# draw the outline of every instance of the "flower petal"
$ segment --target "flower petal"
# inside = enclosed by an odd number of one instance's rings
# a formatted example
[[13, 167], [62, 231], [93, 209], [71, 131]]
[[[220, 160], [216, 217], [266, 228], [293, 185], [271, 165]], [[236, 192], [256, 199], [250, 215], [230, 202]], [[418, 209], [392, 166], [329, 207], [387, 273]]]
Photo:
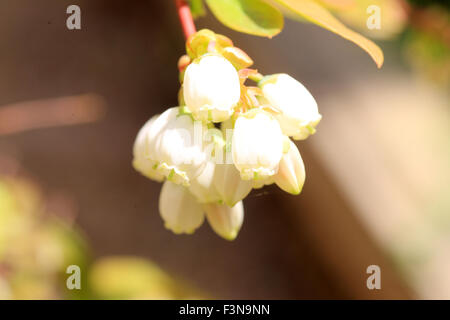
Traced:
[[160, 194], [159, 207], [160, 214], [165, 223], [165, 227], [177, 234], [184, 233], [192, 234], [197, 228], [201, 226], [204, 220], [204, 213], [201, 206], [185, 187], [173, 183], [169, 181], [165, 181]]
[[233, 114], [235, 105], [237, 104], [240, 98], [240, 85], [238, 73], [231, 63], [221, 56], [213, 54], [208, 54], [203, 56], [189, 65], [186, 70], [183, 84], [184, 100], [187, 106], [197, 120], [219, 122], [226, 120]]
[[230, 207], [226, 205], [214, 204], [207, 204], [203, 206], [206, 212], [206, 216], [209, 223], [213, 229], [217, 234], [225, 239], [230, 240], [234, 240], [237, 236], [240, 229], [242, 225], [244, 216], [244, 210], [242, 200], [235, 205], [236, 206]]
[[159, 115], [156, 115], [146, 122], [139, 132], [134, 143], [133, 150], [133, 161], [132, 163], [134, 168], [143, 175], [149, 178], [160, 182], [164, 179], [164, 175], [155, 169], [156, 161], [150, 159], [149, 154], [149, 138], [151, 133], [155, 126], [155, 123]]
[[242, 179], [246, 180], [255, 179], [263, 179], [275, 174], [278, 168], [278, 164], [282, 156], [284, 138], [278, 123], [269, 113], [258, 109], [254, 109], [242, 115], [236, 120], [232, 139], [232, 155], [235, 166], [240, 171]]
[[220, 196], [216, 190], [214, 182], [216, 165], [213, 161], [208, 161], [205, 167], [200, 175], [190, 180], [190, 185], [188, 189], [195, 197], [199, 203], [205, 203], [220, 202]]
[[276, 117], [280, 124], [282, 130], [285, 135], [294, 137], [296, 140], [305, 139], [311, 134], [315, 133], [315, 126], [319, 123], [321, 116], [318, 111], [317, 103], [308, 90], [298, 81], [286, 74], [276, 74], [264, 77], [259, 83], [265, 97], [268, 101], [270, 105], [280, 112]]
[[305, 180], [305, 169], [303, 161], [299, 151], [294, 142], [290, 141], [290, 147], [287, 153], [284, 154], [280, 162], [278, 171], [274, 178], [275, 183], [283, 190], [287, 192], [295, 195], [299, 194], [302, 190]]
[[207, 130], [206, 125], [198, 121], [193, 121], [190, 115], [183, 114], [179, 114], [167, 124], [157, 137], [154, 146], [155, 159], [158, 163], [158, 169], [172, 182], [186, 186], [189, 186], [190, 180], [200, 174], [206, 164], [207, 156], [203, 148], [203, 137]]
[[215, 172], [214, 181], [215, 188], [220, 196], [222, 201], [226, 204], [230, 206], [234, 206], [238, 202], [242, 200], [249, 194], [251, 190], [253, 185], [251, 180], [242, 180], [239, 172], [233, 164], [217, 164]]

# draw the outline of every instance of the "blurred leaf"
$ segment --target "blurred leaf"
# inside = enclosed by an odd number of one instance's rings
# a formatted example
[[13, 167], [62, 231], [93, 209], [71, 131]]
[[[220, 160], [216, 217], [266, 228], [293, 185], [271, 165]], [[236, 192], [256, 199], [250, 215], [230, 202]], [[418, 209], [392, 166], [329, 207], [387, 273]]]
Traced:
[[326, 9], [317, 3], [311, 0], [274, 0], [289, 10], [312, 23], [320, 26], [339, 35], [344, 38], [353, 42], [366, 51], [373, 59], [379, 68], [383, 65], [384, 58], [382, 50], [373, 42], [348, 28], [337, 19]]
[[76, 229], [63, 219], [44, 210], [47, 207], [38, 187], [25, 179], [17, 177], [0, 177], [0, 265], [7, 265], [7, 272], [0, 275], [0, 298], [5, 296], [15, 299], [82, 299], [87, 297], [90, 292], [82, 276], [82, 290], [68, 290], [66, 286], [67, 275], [66, 270], [67, 266], [73, 264], [78, 265], [84, 272], [88, 267], [87, 246], [83, 238]]
[[[331, 8], [329, 9], [343, 10], [352, 8], [356, 4], [361, 0], [356, 1], [354, 0], [318, 0], [318, 2], [326, 7]], [[390, 1], [392, 0], [388, 0]]]
[[237, 31], [258, 36], [272, 37], [279, 33], [283, 28], [284, 22], [283, 16], [277, 8], [262, 0], [206, 0], [209, 7], [218, 20], [228, 27]]
[[190, 8], [193, 18], [195, 19], [199, 17], [204, 16], [206, 13], [204, 5], [203, 0], [190, 0], [189, 3]]
[[437, 84], [441, 85], [448, 90], [450, 83], [450, 47], [434, 35], [418, 30], [411, 28], [405, 33], [405, 37], [403, 40], [405, 45], [404, 52], [408, 61], [419, 75], [424, 76]]
[[[342, 8], [335, 8], [334, 14], [342, 21], [352, 28], [359, 31], [366, 36], [377, 39], [391, 39], [401, 33], [404, 29], [407, 22], [408, 16], [406, 7], [400, 1], [386, 0], [358, 0], [353, 5]], [[379, 29], [369, 29], [367, 26], [367, 19], [372, 13], [365, 14], [370, 6], [375, 6], [379, 7], [380, 19], [382, 23], [382, 27]]]
[[93, 266], [89, 273], [90, 285], [95, 293], [97, 298], [104, 299], [196, 299], [204, 297], [203, 295], [198, 293], [195, 289], [188, 287], [182, 282], [173, 278], [150, 261], [138, 257], [112, 256], [99, 259]]

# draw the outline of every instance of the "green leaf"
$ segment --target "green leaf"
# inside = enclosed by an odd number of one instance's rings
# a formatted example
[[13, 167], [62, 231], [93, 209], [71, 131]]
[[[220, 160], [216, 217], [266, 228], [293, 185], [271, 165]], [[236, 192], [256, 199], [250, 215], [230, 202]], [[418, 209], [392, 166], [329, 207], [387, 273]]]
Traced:
[[204, 16], [206, 13], [204, 5], [203, 0], [190, 0], [189, 3], [190, 8], [193, 18], [195, 19], [199, 17]]
[[228, 27], [237, 31], [259, 36], [272, 37], [279, 33], [282, 29], [284, 24], [284, 19], [282, 14], [277, 8], [262, 0], [206, 0], [209, 7], [218, 20]]
[[375, 43], [356, 32], [355, 32], [348, 28], [337, 19], [326, 9], [314, 1], [312, 0], [274, 0], [282, 6], [294, 13], [310, 22], [318, 25], [341, 36], [346, 39], [355, 43], [368, 53], [376, 63], [378, 68], [382, 66], [384, 59], [383, 52]]

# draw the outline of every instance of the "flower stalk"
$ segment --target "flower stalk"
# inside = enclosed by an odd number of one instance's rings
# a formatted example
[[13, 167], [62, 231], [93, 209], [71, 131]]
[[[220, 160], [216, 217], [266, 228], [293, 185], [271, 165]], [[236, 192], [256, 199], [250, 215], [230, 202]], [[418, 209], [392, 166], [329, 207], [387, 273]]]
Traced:
[[187, 40], [192, 34], [196, 33], [196, 29], [191, 12], [189, 5], [186, 0], [175, 0], [176, 6], [178, 13], [179, 18], [184, 35]]

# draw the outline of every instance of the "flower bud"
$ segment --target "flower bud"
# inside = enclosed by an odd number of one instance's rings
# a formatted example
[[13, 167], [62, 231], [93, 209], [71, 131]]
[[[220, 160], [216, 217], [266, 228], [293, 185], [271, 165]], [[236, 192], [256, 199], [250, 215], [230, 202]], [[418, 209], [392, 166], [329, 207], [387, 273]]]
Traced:
[[169, 181], [165, 181], [160, 194], [159, 207], [160, 214], [165, 223], [165, 227], [177, 234], [184, 233], [192, 234], [197, 228], [201, 226], [204, 220], [204, 214], [203, 209], [201, 206], [185, 187], [173, 183]]
[[280, 162], [279, 167], [277, 174], [273, 177], [276, 184], [283, 190], [287, 192], [295, 195], [299, 194], [302, 190], [305, 180], [305, 169], [304, 164], [298, 149], [294, 142], [290, 141], [290, 145], [289, 149], [283, 156]]
[[242, 179], [246, 180], [255, 179], [264, 179], [275, 174], [278, 169], [278, 164], [282, 156], [283, 150], [283, 142], [284, 138], [278, 123], [269, 113], [258, 109], [254, 109], [236, 118], [232, 141], [232, 153], [233, 161], [236, 167], [240, 172]]
[[298, 140], [305, 139], [311, 134], [315, 133], [315, 126], [319, 123], [321, 116], [318, 111], [317, 103], [308, 90], [299, 82], [287, 74], [275, 74], [262, 79], [259, 83], [265, 97], [271, 105], [281, 113], [275, 116], [279, 122], [284, 134]]
[[221, 200], [220, 196], [216, 190], [214, 182], [216, 165], [213, 161], [208, 161], [205, 166], [202, 172], [196, 177], [190, 180], [189, 190], [195, 197], [199, 203], [209, 203], [218, 202]]
[[245, 198], [250, 192], [252, 188], [252, 181], [247, 180], [242, 180], [239, 172], [233, 164], [216, 164], [215, 170], [214, 181], [214, 186], [222, 201], [229, 206], [233, 206], [237, 203]]
[[240, 98], [240, 85], [238, 73], [231, 63], [227, 60], [219, 55], [207, 54], [191, 63], [187, 68], [185, 72], [183, 88], [184, 100], [196, 120], [219, 122], [226, 120], [233, 114], [234, 109]]
[[237, 236], [240, 229], [242, 225], [244, 216], [244, 211], [242, 201], [239, 201], [235, 206], [231, 207], [226, 205], [216, 204], [207, 204], [203, 206], [206, 213], [207, 220], [214, 231], [220, 236], [227, 240], [234, 240]]
[[233, 44], [232, 40], [225, 36], [220, 34], [215, 34], [216, 40], [218, 44], [219, 45], [223, 48], [229, 47], [231, 46], [232, 48]]
[[203, 55], [207, 53], [210, 42], [216, 42], [217, 38], [216, 34], [212, 31], [207, 29], [202, 29], [192, 35], [187, 39], [186, 44], [186, 51], [190, 58], [194, 59]]

